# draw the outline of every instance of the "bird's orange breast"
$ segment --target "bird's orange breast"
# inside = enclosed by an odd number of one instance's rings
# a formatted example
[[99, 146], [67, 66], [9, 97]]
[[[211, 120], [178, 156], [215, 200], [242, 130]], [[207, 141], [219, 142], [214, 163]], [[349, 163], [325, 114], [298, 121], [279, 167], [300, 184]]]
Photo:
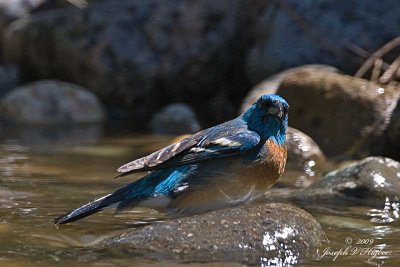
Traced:
[[257, 185], [257, 187], [267, 188], [276, 182], [283, 172], [285, 168], [287, 157], [287, 149], [285, 145], [280, 145], [268, 139], [265, 144], [268, 150], [268, 156], [262, 159], [258, 163], [243, 170], [243, 178], [252, 183]]

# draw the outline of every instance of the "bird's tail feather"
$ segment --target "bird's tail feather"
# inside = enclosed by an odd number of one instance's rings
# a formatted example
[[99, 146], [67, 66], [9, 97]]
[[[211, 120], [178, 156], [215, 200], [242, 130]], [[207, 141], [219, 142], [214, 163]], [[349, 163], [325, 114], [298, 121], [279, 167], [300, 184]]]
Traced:
[[[55, 224], [63, 224], [75, 221], [81, 219], [98, 212], [105, 208], [117, 203], [121, 204], [124, 203], [123, 207], [126, 207], [128, 202], [130, 207], [139, 201], [140, 197], [138, 196], [132, 199], [129, 196], [135, 186], [133, 183], [119, 189], [113, 193], [104, 196], [86, 204], [69, 212], [54, 219], [53, 222]], [[117, 211], [122, 210], [122, 206], [118, 206]]]

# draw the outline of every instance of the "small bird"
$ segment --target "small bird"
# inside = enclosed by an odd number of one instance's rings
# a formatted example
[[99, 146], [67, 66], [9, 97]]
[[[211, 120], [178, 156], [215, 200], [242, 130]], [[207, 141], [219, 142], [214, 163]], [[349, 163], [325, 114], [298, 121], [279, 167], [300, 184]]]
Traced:
[[201, 213], [221, 208], [238, 205], [251, 201], [260, 195], [278, 179], [283, 172], [286, 164], [287, 152], [285, 143], [289, 105], [282, 97], [272, 94], [268, 94], [260, 97], [250, 108], [237, 118], [199, 132], [170, 145], [151, 154], [128, 163], [118, 168], [119, 178], [133, 173], [148, 171], [146, 176], [111, 193], [86, 204], [54, 219], [54, 224], [64, 224], [86, 217], [116, 203], [117, 212], [137, 206], [148, 207], [165, 211], [172, 217], [178, 217]]

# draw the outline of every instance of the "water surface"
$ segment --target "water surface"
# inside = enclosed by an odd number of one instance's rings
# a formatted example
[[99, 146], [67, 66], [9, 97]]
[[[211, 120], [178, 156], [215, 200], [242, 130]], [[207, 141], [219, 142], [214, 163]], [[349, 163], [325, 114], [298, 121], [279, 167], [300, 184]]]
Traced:
[[[75, 223], [57, 228], [50, 222], [55, 217], [90, 200], [108, 193], [142, 175], [138, 174], [114, 180], [116, 168], [129, 161], [170, 143], [171, 137], [131, 134], [108, 134], [104, 137], [99, 130], [93, 130], [68, 131], [68, 135], [63, 131], [56, 133], [31, 132], [8, 135], [0, 139], [0, 266], [164, 266], [177, 265], [202, 266], [241, 266], [248, 263], [220, 262], [198, 263], [166, 261], [152, 257], [143, 252], [119, 249], [97, 249], [86, 246], [99, 238], [153, 221], [163, 220], [162, 214], [148, 209], [137, 209], [124, 214], [114, 216], [113, 210], [107, 210]], [[400, 264], [400, 242], [399, 203], [387, 201], [379, 207], [373, 207], [354, 205], [318, 205], [318, 203], [301, 204], [302, 208], [310, 212], [321, 224], [331, 242], [320, 248], [318, 252], [320, 259], [308, 259], [300, 266], [312, 266], [345, 264], [345, 266], [395, 266]], [[299, 180], [305, 177], [303, 172], [289, 169], [279, 183], [263, 201], [272, 201], [297, 190]], [[339, 254], [335, 259], [334, 253]]]

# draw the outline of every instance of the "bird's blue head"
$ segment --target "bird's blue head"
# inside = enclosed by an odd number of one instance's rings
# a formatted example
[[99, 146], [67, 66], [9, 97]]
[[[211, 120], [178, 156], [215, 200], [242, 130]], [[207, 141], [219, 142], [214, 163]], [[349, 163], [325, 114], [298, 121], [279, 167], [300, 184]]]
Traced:
[[286, 135], [286, 131], [288, 124], [288, 112], [289, 106], [285, 99], [277, 95], [273, 94], [267, 94], [262, 96], [242, 115], [242, 119], [247, 123], [249, 130], [256, 132], [265, 140], [271, 138], [277, 143], [282, 145], [285, 143]]

